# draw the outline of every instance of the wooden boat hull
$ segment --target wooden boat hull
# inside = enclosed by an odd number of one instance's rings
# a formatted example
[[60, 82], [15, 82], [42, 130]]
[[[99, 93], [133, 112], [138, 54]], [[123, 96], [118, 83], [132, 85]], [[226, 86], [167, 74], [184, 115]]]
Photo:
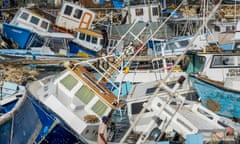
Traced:
[[202, 104], [209, 109], [216, 113], [227, 117], [234, 118], [240, 118], [240, 106], [239, 108], [240, 103], [239, 98], [240, 100], [240, 92], [235, 91], [231, 90], [225, 88], [220, 86], [214, 85], [199, 78], [198, 77], [190, 76], [190, 79], [194, 87], [198, 94], [201, 99]]

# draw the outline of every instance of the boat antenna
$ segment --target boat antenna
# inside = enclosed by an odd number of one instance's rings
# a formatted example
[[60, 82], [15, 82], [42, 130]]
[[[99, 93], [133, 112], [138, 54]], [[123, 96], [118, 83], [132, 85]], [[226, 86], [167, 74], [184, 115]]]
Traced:
[[[135, 120], [123, 137], [120, 142], [120, 144], [123, 144], [128, 136], [132, 130], [136, 125], [141, 118], [146, 109], [148, 108], [151, 103], [157, 95], [158, 91], [162, 88], [164, 84], [171, 74], [173, 70], [173, 69], [183, 58], [185, 54], [189, 49], [192, 45], [195, 40], [196, 40], [197, 36], [198, 35], [199, 35], [201, 31], [205, 26], [206, 25], [201, 25], [201, 26], [196, 33], [194, 37], [187, 46], [184, 51], [182, 55], [179, 56], [176, 62], [173, 67], [165, 78], [161, 81], [159, 81], [158, 86], [153, 94], [149, 99], [149, 100], [144, 106], [141, 111], [137, 116]], [[211, 12], [207, 17], [205, 23], [209, 21], [211, 17], [215, 14], [216, 10], [218, 9], [222, 2], [222, 0], [220, 0], [218, 4], [213, 8]], [[175, 10], [181, 6], [184, 1], [182, 1], [182, 2]]]

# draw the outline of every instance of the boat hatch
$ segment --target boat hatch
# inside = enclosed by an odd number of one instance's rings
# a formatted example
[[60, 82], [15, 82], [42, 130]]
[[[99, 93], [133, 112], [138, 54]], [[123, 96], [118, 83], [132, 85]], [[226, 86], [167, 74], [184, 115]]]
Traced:
[[70, 91], [72, 90], [74, 86], [78, 83], [77, 79], [76, 79], [71, 75], [70, 74], [68, 75], [60, 81], [61, 84]]
[[98, 100], [93, 106], [91, 109], [93, 111], [99, 116], [100, 116], [100, 117], [104, 115], [104, 114], [108, 108], [108, 106], [104, 104], [101, 100]]
[[87, 105], [94, 97], [95, 95], [95, 93], [86, 86], [82, 86], [75, 94], [76, 97], [80, 99], [83, 103]]

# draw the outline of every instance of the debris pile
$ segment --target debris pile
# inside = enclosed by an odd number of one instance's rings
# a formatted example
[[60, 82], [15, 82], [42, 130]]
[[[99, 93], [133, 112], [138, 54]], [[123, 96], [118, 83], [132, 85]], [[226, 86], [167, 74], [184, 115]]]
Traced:
[[27, 66], [21, 66], [23, 65], [18, 66], [14, 65], [10, 65], [0, 64], [0, 68], [1, 80], [5, 81], [14, 82], [18, 84], [24, 85], [29, 81], [31, 81], [36, 80], [38, 75], [39, 75], [38, 71]]

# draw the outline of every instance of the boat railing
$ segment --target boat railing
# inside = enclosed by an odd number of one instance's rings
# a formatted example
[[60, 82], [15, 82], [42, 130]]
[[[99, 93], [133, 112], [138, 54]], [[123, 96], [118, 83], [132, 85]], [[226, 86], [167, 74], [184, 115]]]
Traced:
[[13, 97], [11, 96], [16, 96], [15, 98], [23, 95], [21, 94], [23, 93], [18, 86], [14, 88], [11, 88], [11, 86], [7, 84], [6, 85], [4, 81], [0, 81], [0, 100], [2, 100], [6, 98]]
[[[113, 82], [114, 78], [112, 77], [115, 75], [111, 75], [108, 71], [109, 68], [113, 69], [116, 73], [120, 73], [120, 72], [119, 68], [115, 65], [116, 59], [117, 58], [113, 55], [107, 55], [109, 56], [98, 57], [100, 58], [91, 59], [84, 61], [82, 61], [78, 64], [86, 65], [84, 66], [88, 67], [96, 72], [98, 76], [96, 77], [97, 79], [97, 83], [106, 83], [106, 82], [110, 84], [115, 88], [119, 89], [117, 85]], [[108, 77], [107, 75], [106, 77], [106, 73], [110, 76]]]

